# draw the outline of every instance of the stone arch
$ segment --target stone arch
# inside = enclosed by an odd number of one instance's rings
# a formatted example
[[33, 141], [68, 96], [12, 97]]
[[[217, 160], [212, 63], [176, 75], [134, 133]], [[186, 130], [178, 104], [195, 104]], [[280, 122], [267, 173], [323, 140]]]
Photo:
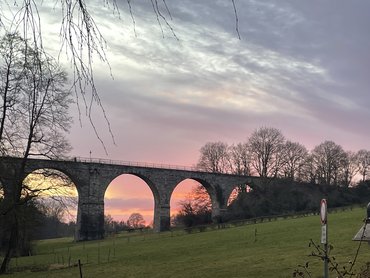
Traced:
[[232, 190], [228, 197], [227, 202], [227, 206], [229, 206], [233, 200], [235, 200], [241, 192], [249, 193], [250, 192], [253, 190], [249, 183], [247, 183], [242, 186], [244, 187], [242, 187], [239, 185], [235, 186]]
[[33, 168], [28, 167], [24, 173], [22, 180], [23, 181], [30, 175], [31, 175], [36, 172], [42, 170], [50, 170], [59, 172], [66, 176], [69, 180], [70, 179], [77, 191], [78, 195], [80, 194], [79, 190], [78, 181], [74, 175], [66, 169], [65, 169], [61, 167], [56, 167], [52, 165], [48, 166], [44, 165], [46, 166], [31, 167]]
[[235, 180], [233, 183], [229, 183], [229, 185], [224, 188], [224, 205], [228, 207], [229, 203], [230, 198], [236, 189], [237, 189], [241, 186], [247, 186], [251, 189], [252, 188], [251, 186], [253, 182], [252, 179], [248, 178], [248, 179]]
[[197, 182], [205, 188], [209, 196], [211, 201], [212, 211], [212, 219], [217, 222], [217, 219], [220, 214], [220, 201], [218, 195], [217, 189], [210, 183], [205, 179], [199, 178], [200, 177], [188, 176], [190, 177], [185, 177], [178, 181], [177, 183], [172, 189], [169, 193], [170, 199], [172, 199], [172, 197], [173, 193], [178, 185], [184, 181], [189, 180], [193, 180]]
[[105, 184], [103, 189], [104, 193], [103, 195], [105, 195], [107, 189], [113, 180], [123, 175], [132, 175], [137, 177], [144, 181], [147, 184], [151, 191], [153, 195], [155, 203], [160, 201], [160, 195], [157, 187], [150, 178], [141, 174], [130, 171], [127, 171], [116, 173], [110, 178], [110, 181], [106, 184]]
[[[46, 235], [42, 232], [46, 232], [48, 236], [53, 237], [61, 236], [60, 224], [59, 221], [64, 222], [72, 221], [77, 222], [77, 203], [78, 191], [76, 185], [73, 181], [70, 176], [63, 171], [52, 167], [47, 167], [40, 166], [36, 167], [28, 167], [21, 174], [13, 175], [13, 178], [8, 180], [10, 181], [9, 186], [13, 187], [13, 191], [9, 191], [11, 199], [16, 192], [17, 194], [17, 199], [19, 197], [14, 188], [21, 183], [27, 186], [22, 186], [22, 192], [30, 195], [23, 195], [21, 198], [30, 196], [40, 204], [47, 210], [39, 210], [42, 208], [37, 205], [37, 210], [43, 213], [44, 215], [42, 219], [47, 221], [38, 222], [33, 222], [36, 214], [25, 214], [27, 221], [22, 221], [23, 225], [26, 223], [25, 225], [38, 225], [41, 229], [41, 234]], [[51, 220], [50, 215], [57, 216], [58, 222], [47, 222]], [[73, 236], [75, 232], [75, 225], [70, 227], [74, 230], [69, 230], [69, 236]], [[50, 223], [55, 223], [52, 229]], [[30, 203], [26, 204], [27, 211]], [[63, 210], [63, 214], [59, 213]], [[29, 187], [30, 191], [27, 190]]]
[[173, 192], [178, 185], [182, 182], [186, 180], [192, 180], [196, 181], [204, 187], [207, 191], [212, 201], [212, 197], [213, 199], [217, 199], [216, 192], [215, 188], [207, 181], [204, 179], [191, 176], [187, 177], [185, 177], [177, 181], [177, 182], [174, 187], [170, 190], [169, 195], [171, 197]]
[[[63, 206], [68, 209], [70, 214], [74, 215], [74, 221], [78, 222], [77, 221], [78, 204], [79, 192], [78, 187], [76, 183], [70, 175], [66, 173], [65, 169], [60, 169], [56, 167], [35, 167], [26, 171], [25, 171], [22, 182], [26, 183], [29, 182], [33, 191], [38, 189], [41, 191], [45, 190], [45, 192], [41, 192], [40, 196], [46, 204], [51, 205], [50, 200], [48, 196], [52, 194], [54, 200], [58, 200], [58, 202], [63, 202]], [[46, 186], [43, 185], [46, 183]]]
[[[128, 172], [115, 173], [107, 184], [105, 184], [103, 189], [104, 193], [103, 195], [105, 200], [108, 189], [112, 184], [115, 180], [123, 176], [129, 176], [134, 177], [142, 181], [147, 187], [151, 193], [153, 200], [153, 226], [154, 224], [154, 218], [155, 220], [154, 214], [157, 206], [158, 207], [160, 203], [160, 195], [157, 188], [150, 178], [141, 174], [136, 173], [128, 171]], [[104, 210], [106, 210], [105, 207]]]

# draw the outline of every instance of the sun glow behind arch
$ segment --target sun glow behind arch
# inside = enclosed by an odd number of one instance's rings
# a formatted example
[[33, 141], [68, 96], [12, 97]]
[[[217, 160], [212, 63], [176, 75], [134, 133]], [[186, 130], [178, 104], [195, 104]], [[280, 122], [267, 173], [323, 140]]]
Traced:
[[50, 205], [57, 205], [63, 207], [64, 213], [63, 222], [76, 221], [77, 213], [78, 193], [75, 185], [67, 175], [55, 169], [39, 169], [29, 174], [24, 180], [22, 193], [23, 197], [28, 197], [37, 198], [38, 201], [47, 206]]
[[150, 225], [153, 221], [154, 207], [154, 199], [152, 191], [146, 182], [137, 176], [129, 174], [124, 174], [115, 178], [109, 185], [105, 193], [104, 201], [105, 205], [105, 215], [111, 215], [115, 221], [125, 221], [125, 223], [132, 213], [140, 213], [144, 218], [146, 225]]

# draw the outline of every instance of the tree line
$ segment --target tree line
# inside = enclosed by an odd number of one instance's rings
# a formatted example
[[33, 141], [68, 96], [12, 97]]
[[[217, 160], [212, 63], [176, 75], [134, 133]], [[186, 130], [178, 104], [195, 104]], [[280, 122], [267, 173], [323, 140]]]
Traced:
[[[265, 177], [265, 182], [258, 186], [248, 185], [250, 190], [246, 190], [246, 185], [236, 185], [237, 194], [230, 198], [226, 215], [224, 215], [224, 221], [300, 212], [317, 212], [320, 199], [325, 198], [329, 199], [329, 207], [337, 207], [369, 202], [370, 196], [370, 183], [369, 179], [370, 159], [370, 151], [363, 149], [356, 152], [346, 151], [339, 145], [332, 141], [324, 141], [309, 151], [304, 145], [286, 139], [280, 130], [270, 127], [262, 127], [255, 130], [245, 142], [229, 145], [224, 142], [209, 142], [201, 147], [199, 159], [196, 166], [200, 170], [210, 172]], [[211, 215], [212, 207], [210, 198], [206, 190], [201, 184], [193, 188], [191, 193], [181, 202], [178, 214], [172, 216], [172, 224], [176, 226], [191, 226], [212, 223]]]
[[[281, 178], [273, 178], [267, 180], [262, 184], [252, 186], [252, 189], [247, 191], [242, 187], [237, 187], [238, 191], [237, 195], [229, 199], [227, 210], [222, 219], [223, 222], [261, 217], [300, 213], [318, 213], [320, 200], [325, 197], [328, 201], [328, 207], [333, 208], [368, 203], [370, 199], [370, 180], [360, 181], [354, 187], [348, 187], [336, 186], [295, 181], [291, 179]], [[171, 217], [171, 225], [179, 227], [190, 227], [199, 225], [210, 224], [213, 222], [212, 215], [212, 206], [210, 198], [205, 188], [201, 185], [197, 185], [192, 188], [192, 190], [185, 199], [180, 202], [180, 207], [179, 212]]]
[[360, 180], [364, 181], [369, 177], [370, 161], [370, 151], [363, 149], [356, 152], [346, 151], [339, 145], [332, 141], [325, 141], [316, 146], [310, 151], [303, 145], [298, 142], [293, 142], [286, 139], [280, 130], [270, 127], [262, 127], [255, 130], [245, 142], [229, 145], [224, 142], [207, 142], [200, 150], [200, 156], [197, 164], [197, 168], [208, 172], [238, 174], [239, 175], [256, 175], [261, 177], [278, 178], [284, 178], [300, 182], [342, 186], [346, 187], [354, 185], [356, 181], [355, 177], [358, 176]]

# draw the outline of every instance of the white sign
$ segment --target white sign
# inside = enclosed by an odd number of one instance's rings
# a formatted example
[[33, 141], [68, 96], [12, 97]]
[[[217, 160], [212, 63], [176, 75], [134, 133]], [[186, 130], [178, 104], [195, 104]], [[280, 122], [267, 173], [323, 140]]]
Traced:
[[327, 203], [326, 199], [322, 199], [320, 205], [320, 214], [321, 224], [323, 225], [327, 223]]
[[321, 243], [323, 244], [327, 244], [327, 225], [325, 224], [326, 225], [322, 225], [321, 236]]

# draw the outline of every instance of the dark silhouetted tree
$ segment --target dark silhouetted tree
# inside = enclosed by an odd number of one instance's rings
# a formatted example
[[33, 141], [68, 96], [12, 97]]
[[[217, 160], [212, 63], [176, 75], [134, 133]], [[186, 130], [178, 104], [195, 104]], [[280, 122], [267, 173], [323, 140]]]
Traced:
[[332, 141], [325, 141], [313, 149], [312, 154], [313, 163], [318, 183], [322, 184], [333, 185], [338, 185], [341, 177], [340, 176], [342, 172], [347, 160], [347, 156], [341, 146], [336, 144]]
[[185, 198], [185, 199], [179, 202], [180, 206], [180, 209], [177, 215], [174, 216], [173, 221], [176, 226], [181, 226], [190, 227], [196, 225], [206, 224], [212, 222], [211, 216], [212, 206], [211, 200], [206, 188], [201, 185], [198, 185], [193, 187], [191, 191]]
[[356, 175], [359, 171], [358, 154], [350, 151], [346, 151], [345, 154], [345, 158], [342, 165], [340, 181], [340, 185], [342, 185], [346, 187], [353, 185], [353, 180]]
[[368, 174], [370, 167], [370, 151], [363, 149], [362, 149], [357, 152], [357, 158], [359, 170], [360, 175], [361, 173], [362, 181], [364, 181], [368, 178]]
[[248, 140], [249, 152], [251, 161], [251, 165], [253, 169], [257, 172], [259, 176], [264, 177], [276, 177], [281, 169], [283, 161], [282, 153], [285, 141], [285, 139], [280, 130], [275, 128], [263, 127], [254, 131], [251, 135]]
[[296, 142], [292, 142], [288, 140], [284, 144], [282, 152], [284, 162], [282, 166], [281, 173], [282, 171], [282, 176], [289, 178], [293, 180], [302, 180], [301, 176], [308, 156], [308, 152], [306, 148], [302, 144]]
[[145, 226], [145, 221], [143, 217], [140, 213], [132, 213], [128, 219], [126, 223], [130, 228], [137, 229], [144, 228]]
[[231, 173], [241, 175], [250, 175], [250, 155], [248, 151], [248, 144], [244, 143], [239, 143], [235, 145], [231, 145], [229, 148], [229, 153], [231, 169]]
[[[61, 156], [64, 152], [69, 151], [70, 147], [64, 135], [70, 127], [71, 119], [68, 114], [69, 106], [71, 102], [70, 91], [64, 88], [67, 78], [65, 72], [49, 57], [43, 55], [36, 49], [32, 49], [25, 40], [16, 34], [8, 34], [0, 40], [0, 69], [1, 81], [0, 85], [2, 101], [0, 108], [0, 143], [2, 155], [15, 155], [22, 158], [22, 163], [13, 173], [11, 186], [13, 190], [10, 195], [4, 195], [4, 200], [0, 209], [0, 217], [1, 225], [9, 227], [7, 235], [8, 246], [4, 250], [3, 261], [0, 268], [0, 273], [4, 273], [12, 256], [16, 250], [20, 236], [19, 226], [22, 216], [22, 206], [37, 196], [39, 191], [28, 190], [23, 181], [26, 164], [29, 157], [34, 156], [51, 158]], [[4, 184], [3, 177], [0, 177], [0, 184]], [[10, 177], [6, 177], [8, 183]]]
[[197, 168], [204, 171], [208, 172], [219, 173], [226, 173], [230, 171], [230, 158], [228, 150], [228, 144], [221, 142], [207, 142], [200, 150], [200, 157], [197, 164]]

